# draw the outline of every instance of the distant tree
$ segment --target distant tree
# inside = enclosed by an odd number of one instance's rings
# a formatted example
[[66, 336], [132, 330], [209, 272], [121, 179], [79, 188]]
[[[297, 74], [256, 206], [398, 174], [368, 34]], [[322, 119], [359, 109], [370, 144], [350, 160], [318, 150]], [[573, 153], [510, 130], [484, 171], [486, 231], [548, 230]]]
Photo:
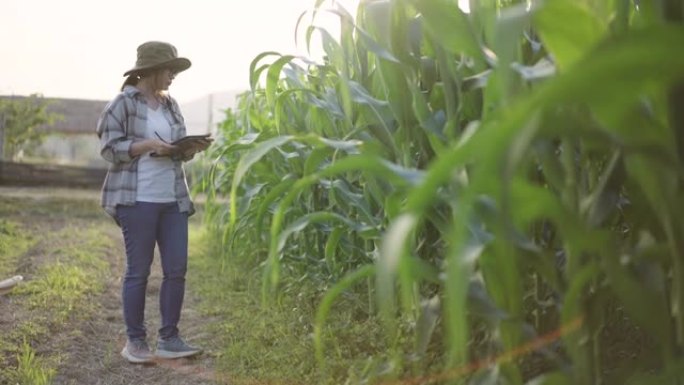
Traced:
[[16, 160], [21, 153], [29, 154], [33, 151], [41, 144], [48, 132], [39, 130], [40, 126], [53, 123], [57, 120], [62, 118], [60, 114], [50, 113], [46, 110], [49, 102], [40, 95], [33, 94], [28, 97], [22, 98], [6, 98], [0, 99], [0, 141], [2, 158], [12, 160]]

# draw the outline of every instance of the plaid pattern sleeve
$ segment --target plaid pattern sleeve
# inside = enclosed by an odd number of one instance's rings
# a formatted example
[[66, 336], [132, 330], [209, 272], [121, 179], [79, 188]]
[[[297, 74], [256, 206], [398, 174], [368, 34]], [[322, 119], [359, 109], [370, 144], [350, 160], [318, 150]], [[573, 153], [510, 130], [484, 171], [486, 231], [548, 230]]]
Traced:
[[[109, 168], [102, 188], [101, 205], [109, 215], [116, 218], [116, 205], [134, 205], [136, 201], [137, 187], [138, 157], [132, 158], [129, 151], [132, 143], [144, 139], [147, 123], [147, 110], [144, 98], [140, 97], [140, 91], [130, 86], [112, 100], [104, 109], [98, 121], [96, 132], [100, 140], [100, 152], [102, 157], [109, 162]], [[174, 193], [181, 212], [186, 212], [190, 215], [194, 213], [194, 208], [190, 198], [185, 174], [181, 161], [174, 161], [175, 174]], [[175, 137], [185, 136], [185, 125], [177, 103], [173, 99], [170, 123]]]
[[110, 163], [119, 163], [130, 162], [132, 159], [129, 153], [130, 147], [133, 142], [132, 138], [127, 136], [128, 126], [126, 117], [130, 108], [123, 93], [120, 94], [106, 106], [99, 119], [97, 126], [97, 134], [100, 139], [101, 147], [101, 156]]
[[[97, 126], [97, 134], [100, 140], [100, 152], [102, 157], [110, 163], [108, 171], [102, 189], [101, 204], [107, 213], [115, 217], [117, 204], [132, 205], [136, 202], [137, 182], [137, 159], [130, 156], [129, 150], [136, 137], [136, 131], [144, 130], [146, 122], [140, 118], [136, 119], [136, 111], [135, 100], [124, 92], [118, 95], [106, 106], [99, 119]], [[135, 127], [140, 124], [143, 127]]]

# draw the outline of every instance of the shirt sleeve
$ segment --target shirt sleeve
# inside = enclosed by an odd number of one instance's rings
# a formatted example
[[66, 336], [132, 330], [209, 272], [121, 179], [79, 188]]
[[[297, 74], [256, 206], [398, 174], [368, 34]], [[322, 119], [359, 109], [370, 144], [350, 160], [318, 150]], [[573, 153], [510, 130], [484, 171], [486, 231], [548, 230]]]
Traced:
[[132, 160], [129, 150], [133, 141], [132, 137], [127, 137], [128, 111], [124, 95], [120, 95], [107, 105], [99, 118], [97, 126], [97, 134], [100, 140], [100, 152], [102, 157], [107, 161], [111, 163], [124, 163]]

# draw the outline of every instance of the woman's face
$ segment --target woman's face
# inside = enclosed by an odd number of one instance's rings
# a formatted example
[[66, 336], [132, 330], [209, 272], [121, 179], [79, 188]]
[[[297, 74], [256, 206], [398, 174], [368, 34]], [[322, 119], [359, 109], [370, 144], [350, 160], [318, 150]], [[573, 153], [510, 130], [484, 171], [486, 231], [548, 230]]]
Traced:
[[155, 75], [155, 85], [157, 90], [163, 91], [168, 90], [176, 75], [176, 71], [169, 68], [165, 68], [158, 71]]

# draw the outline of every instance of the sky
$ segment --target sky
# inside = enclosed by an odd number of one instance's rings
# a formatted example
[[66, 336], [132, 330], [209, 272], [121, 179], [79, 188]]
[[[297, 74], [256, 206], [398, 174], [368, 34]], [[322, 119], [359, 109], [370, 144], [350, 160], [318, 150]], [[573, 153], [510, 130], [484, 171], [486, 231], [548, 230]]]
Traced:
[[[267, 51], [308, 56], [304, 44], [295, 45], [295, 29], [299, 15], [313, 8], [314, 0], [61, 0], [0, 0], [0, 95], [28, 95], [37, 92], [45, 97], [108, 100], [115, 96], [124, 80], [123, 73], [135, 65], [137, 46], [146, 41], [157, 40], [169, 42], [176, 47], [179, 55], [192, 60], [192, 67], [176, 77], [169, 93], [181, 102], [199, 99], [211, 93], [247, 89], [250, 63], [259, 53]], [[335, 15], [325, 12], [314, 23], [334, 33], [340, 27]], [[337, 0], [341, 5], [354, 15], [359, 0]], [[330, 8], [333, 0], [328, 0], [323, 4]]]

